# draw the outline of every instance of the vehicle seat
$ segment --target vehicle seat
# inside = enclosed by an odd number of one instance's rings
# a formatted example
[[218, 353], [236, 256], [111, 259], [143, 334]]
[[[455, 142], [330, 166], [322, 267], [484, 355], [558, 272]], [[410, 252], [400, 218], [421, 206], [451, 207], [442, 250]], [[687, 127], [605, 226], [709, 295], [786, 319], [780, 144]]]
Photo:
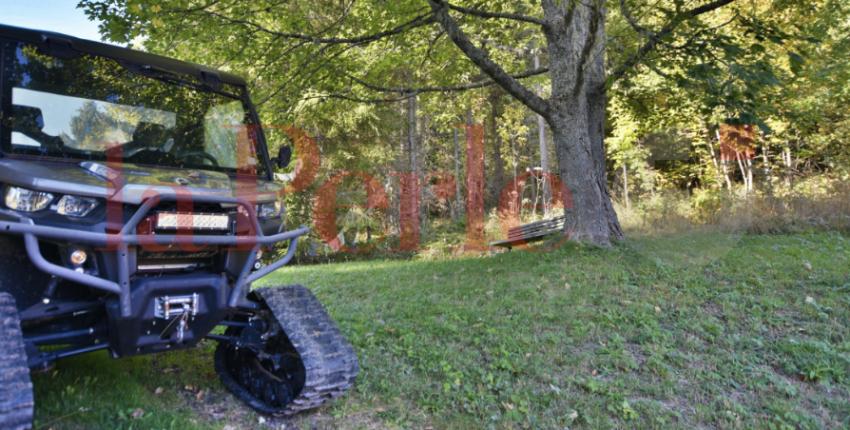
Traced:
[[172, 130], [160, 124], [145, 122], [139, 122], [133, 133], [132, 138], [134, 146], [151, 147], [163, 147], [164, 151], [168, 152], [173, 142]]

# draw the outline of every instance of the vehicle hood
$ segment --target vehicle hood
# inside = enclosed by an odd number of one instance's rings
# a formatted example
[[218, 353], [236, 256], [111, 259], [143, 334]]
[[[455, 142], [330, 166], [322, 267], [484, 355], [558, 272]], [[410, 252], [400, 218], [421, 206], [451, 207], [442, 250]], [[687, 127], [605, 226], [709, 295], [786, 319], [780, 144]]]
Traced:
[[267, 202], [276, 200], [282, 185], [270, 181], [232, 176], [222, 172], [193, 169], [168, 169], [128, 164], [123, 164], [119, 167], [107, 167], [107, 163], [93, 162], [52, 162], [2, 158], [0, 162], [0, 182], [32, 189], [54, 193], [106, 198], [130, 204], [139, 204], [145, 199], [156, 193], [168, 195], [181, 194], [200, 194], [247, 199], [251, 201]]

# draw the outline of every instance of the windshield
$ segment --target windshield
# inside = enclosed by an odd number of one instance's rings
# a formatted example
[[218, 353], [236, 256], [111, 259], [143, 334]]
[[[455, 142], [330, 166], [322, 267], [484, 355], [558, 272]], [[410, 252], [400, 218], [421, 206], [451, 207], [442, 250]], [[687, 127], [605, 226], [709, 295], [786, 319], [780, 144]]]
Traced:
[[135, 65], [123, 65], [112, 59], [90, 55], [79, 55], [69, 59], [46, 55], [31, 45], [12, 41], [2, 43], [2, 117], [0, 135], [4, 152], [84, 160], [104, 160], [165, 167], [202, 169], [262, 174], [264, 165], [259, 161], [254, 133], [249, 133], [251, 116], [241, 98], [242, 88], [226, 84], [211, 88], [189, 76], [180, 76]]

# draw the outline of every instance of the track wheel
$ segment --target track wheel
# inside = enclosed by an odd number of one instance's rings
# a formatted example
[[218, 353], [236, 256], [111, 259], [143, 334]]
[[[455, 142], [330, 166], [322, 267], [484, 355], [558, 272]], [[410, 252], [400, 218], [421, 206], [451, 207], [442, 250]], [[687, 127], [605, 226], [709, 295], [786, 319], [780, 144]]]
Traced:
[[262, 413], [273, 415], [284, 415], [288, 405], [296, 398], [303, 388], [305, 379], [305, 371], [300, 357], [283, 331], [268, 311], [263, 310], [255, 317], [247, 328], [229, 327], [225, 335], [241, 339], [243, 346], [239, 347], [227, 342], [220, 342], [215, 352], [215, 368], [226, 388], [249, 406]]
[[0, 428], [14, 430], [31, 428], [32, 423], [34, 402], [33, 391], [18, 314], [14, 299], [9, 293], [0, 293]]

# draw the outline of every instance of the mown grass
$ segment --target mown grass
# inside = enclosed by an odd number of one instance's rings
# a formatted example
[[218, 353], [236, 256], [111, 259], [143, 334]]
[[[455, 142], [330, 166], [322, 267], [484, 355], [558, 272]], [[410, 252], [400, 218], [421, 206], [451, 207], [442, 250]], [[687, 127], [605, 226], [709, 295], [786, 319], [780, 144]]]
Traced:
[[[268, 420], [265, 425], [331, 428], [806, 428], [850, 427], [850, 238], [837, 233], [782, 235], [734, 235], [696, 233], [666, 237], [634, 238], [610, 250], [565, 245], [544, 253], [542, 248], [496, 255], [432, 261], [383, 261], [292, 267], [276, 273], [267, 284], [303, 283], [313, 289], [357, 349], [362, 369], [354, 392], [328, 407], [286, 423]], [[38, 426], [57, 428], [239, 428], [257, 425], [261, 418], [246, 410], [223, 391], [212, 369], [211, 344], [198, 350], [113, 361], [102, 353], [62, 361], [54, 372], [35, 376]]]

